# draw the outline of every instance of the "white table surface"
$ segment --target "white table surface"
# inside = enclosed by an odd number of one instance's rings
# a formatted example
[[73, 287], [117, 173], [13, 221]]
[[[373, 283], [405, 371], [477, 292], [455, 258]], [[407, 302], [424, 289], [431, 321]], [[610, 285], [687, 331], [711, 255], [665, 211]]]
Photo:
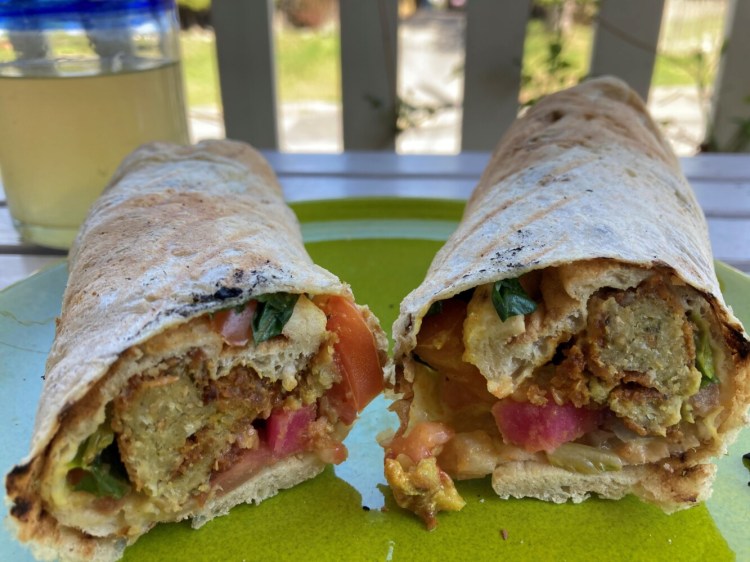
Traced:
[[[320, 155], [268, 152], [266, 156], [276, 171], [288, 201], [375, 196], [418, 197], [467, 199], [489, 158], [488, 153], [463, 153], [455, 156], [399, 155], [391, 153], [352, 153]], [[706, 154], [681, 159], [683, 169], [706, 215], [715, 257], [750, 274], [750, 155], [720, 154]], [[0, 187], [0, 289], [27, 277], [39, 269], [66, 259], [64, 254], [22, 242], [13, 228], [3, 192]]]

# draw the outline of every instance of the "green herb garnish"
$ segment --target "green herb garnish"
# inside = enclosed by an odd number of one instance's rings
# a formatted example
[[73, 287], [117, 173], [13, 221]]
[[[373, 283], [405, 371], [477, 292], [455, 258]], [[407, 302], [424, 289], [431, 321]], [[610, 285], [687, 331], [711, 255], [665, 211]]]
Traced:
[[693, 335], [696, 353], [695, 366], [702, 375], [701, 384], [701, 388], [713, 383], [718, 382], [716, 375], [712, 348], [711, 347], [708, 323], [694, 311], [690, 313], [690, 318], [694, 325]]
[[291, 316], [299, 296], [298, 294], [280, 293], [274, 293], [255, 297], [258, 304], [252, 321], [253, 335], [254, 342], [258, 344], [282, 333], [283, 328]]
[[116, 499], [122, 498], [130, 489], [126, 472], [120, 460], [116, 442], [114, 440], [114, 434], [107, 424], [103, 424], [94, 433], [81, 443], [75, 457], [69, 466], [71, 470], [76, 470], [81, 472], [73, 485], [73, 490], [87, 492], [99, 497], [112, 497]]
[[81, 478], [74, 486], [74, 491], [82, 491], [90, 493], [98, 497], [112, 497], [116, 499], [122, 498], [130, 489], [128, 482], [124, 480], [118, 475], [113, 474], [110, 465], [102, 462], [98, 459], [84, 471], [84, 475]]
[[436, 315], [441, 313], [443, 309], [443, 301], [437, 301], [432, 303], [424, 317], [425, 318]]
[[750, 470], [750, 453], [747, 453], [743, 455], [742, 460], [743, 464], [746, 468]]
[[492, 302], [500, 318], [503, 322], [513, 316], [529, 314], [536, 310], [537, 304], [530, 298], [521, 285], [517, 278], [499, 280], [494, 283], [492, 293]]

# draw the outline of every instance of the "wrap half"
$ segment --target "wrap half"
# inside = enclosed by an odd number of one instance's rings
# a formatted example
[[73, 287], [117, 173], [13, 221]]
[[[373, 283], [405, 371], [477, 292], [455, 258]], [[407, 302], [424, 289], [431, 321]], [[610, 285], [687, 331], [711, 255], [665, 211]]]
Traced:
[[298, 222], [285, 203], [274, 174], [262, 156], [244, 143], [211, 140], [192, 147], [163, 144], [145, 145], [127, 158], [92, 210], [70, 254], [70, 275], [47, 368], [29, 455], [6, 476], [11, 522], [20, 541], [28, 542], [39, 558], [111, 560], [157, 523], [191, 518], [195, 528], [239, 503], [256, 503], [321, 472], [327, 463], [341, 463], [348, 455], [342, 442], [359, 411], [382, 389], [388, 342], [369, 308], [356, 305], [349, 287], [332, 274], [314, 264], [304, 248]]
[[748, 337], [724, 302], [715, 275], [705, 219], [676, 159], [635, 93], [619, 80], [603, 77], [545, 98], [514, 123], [498, 146], [465, 209], [461, 224], [433, 260], [422, 284], [404, 299], [394, 330], [396, 375], [389, 385], [401, 398], [392, 405], [402, 421], [398, 432], [385, 441], [385, 473], [397, 501], [434, 527], [438, 510], [459, 510], [464, 504], [452, 480], [491, 476], [493, 489], [502, 497], [531, 497], [554, 502], [581, 501], [593, 493], [612, 500], [632, 493], [671, 512], [707, 498], [715, 470], [710, 457], [722, 454], [744, 422], [750, 393]]

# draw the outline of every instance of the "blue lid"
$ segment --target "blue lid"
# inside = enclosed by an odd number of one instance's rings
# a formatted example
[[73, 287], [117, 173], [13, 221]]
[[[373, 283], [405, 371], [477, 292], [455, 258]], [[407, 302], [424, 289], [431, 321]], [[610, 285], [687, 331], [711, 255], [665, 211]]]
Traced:
[[80, 23], [83, 18], [91, 20], [138, 16], [142, 18], [156, 18], [158, 13], [174, 9], [175, 0], [0, 0], [0, 27], [14, 29], [46, 29], [60, 27], [68, 27], [72, 24]]

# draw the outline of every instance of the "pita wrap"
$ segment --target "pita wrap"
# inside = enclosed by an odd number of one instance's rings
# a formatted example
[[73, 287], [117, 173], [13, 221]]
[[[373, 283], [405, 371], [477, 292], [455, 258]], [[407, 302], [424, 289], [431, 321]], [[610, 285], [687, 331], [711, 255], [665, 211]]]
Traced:
[[630, 493], [672, 512], [707, 498], [715, 471], [710, 457], [722, 454], [744, 422], [750, 390], [748, 335], [724, 303], [715, 274], [705, 220], [676, 159], [636, 94], [618, 79], [600, 78], [547, 97], [518, 119], [500, 142], [465, 209], [461, 224], [436, 256], [422, 284], [404, 299], [394, 330], [396, 376], [389, 385], [402, 397], [392, 406], [402, 420], [398, 432], [386, 442], [386, 476], [400, 505], [416, 512], [432, 527], [438, 510], [459, 510], [463, 504], [452, 480], [492, 475], [492, 486], [500, 497], [531, 497], [554, 502], [582, 501], [593, 493], [612, 500]]
[[285, 204], [274, 174], [261, 155], [245, 144], [212, 140], [190, 147], [162, 144], [145, 145], [127, 158], [91, 211], [70, 254], [70, 274], [47, 367], [29, 455], [7, 475], [6, 484], [14, 532], [41, 558], [112, 560], [156, 523], [191, 518], [195, 528], [239, 503], [255, 503], [318, 474], [328, 463], [340, 463], [347, 455], [342, 441], [360, 410], [381, 390], [388, 343], [371, 311], [355, 304], [350, 288], [331, 273], [315, 265], [305, 251], [296, 217]]

